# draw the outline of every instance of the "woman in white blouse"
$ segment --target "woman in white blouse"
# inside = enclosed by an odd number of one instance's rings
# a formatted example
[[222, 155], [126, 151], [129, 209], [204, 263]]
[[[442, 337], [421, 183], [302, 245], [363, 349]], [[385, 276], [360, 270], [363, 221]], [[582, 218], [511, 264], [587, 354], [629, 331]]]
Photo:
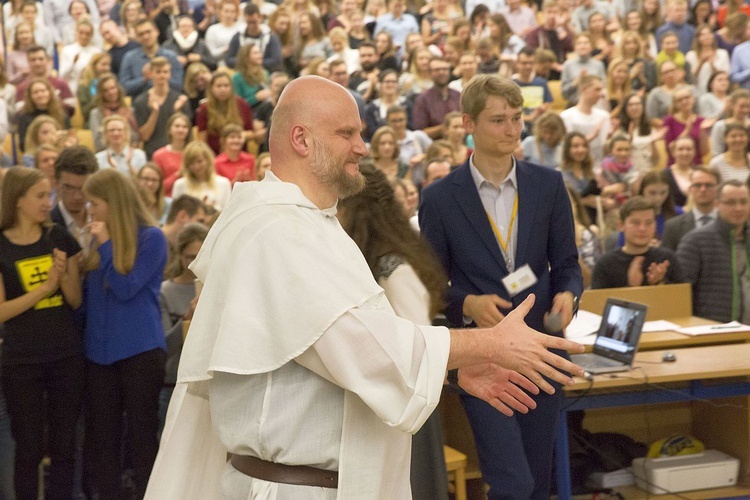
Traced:
[[230, 180], [215, 173], [214, 154], [210, 147], [203, 141], [193, 141], [186, 146], [183, 151], [181, 171], [182, 177], [176, 180], [173, 187], [172, 194], [175, 199], [185, 193], [199, 199], [206, 205], [221, 210], [227, 205], [231, 191], [231, 185]]
[[205, 43], [211, 55], [219, 61], [224, 59], [230, 42], [235, 34], [244, 29], [244, 24], [238, 22], [238, 6], [233, 0], [222, 0], [218, 9], [218, 18], [219, 22], [208, 27], [205, 34]]

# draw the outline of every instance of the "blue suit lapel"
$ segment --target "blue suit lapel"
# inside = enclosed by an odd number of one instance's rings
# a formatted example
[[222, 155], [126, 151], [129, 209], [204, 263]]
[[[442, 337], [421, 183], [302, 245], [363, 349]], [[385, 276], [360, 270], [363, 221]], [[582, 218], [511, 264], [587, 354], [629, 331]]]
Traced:
[[490, 225], [475, 184], [471, 174], [468, 159], [459, 169], [456, 173], [452, 182], [454, 186], [453, 195], [456, 203], [464, 214], [470, 225], [493, 256], [497, 264], [501, 267], [503, 274], [509, 274], [499, 245]]
[[[516, 247], [515, 263], [517, 268], [525, 262], [526, 253], [532, 237], [533, 222], [539, 198], [536, 192], [540, 187], [534, 185], [534, 167], [524, 162], [518, 161], [516, 170], [518, 195], [519, 196], [518, 221], [518, 239]], [[546, 230], [546, 228], [540, 230]]]

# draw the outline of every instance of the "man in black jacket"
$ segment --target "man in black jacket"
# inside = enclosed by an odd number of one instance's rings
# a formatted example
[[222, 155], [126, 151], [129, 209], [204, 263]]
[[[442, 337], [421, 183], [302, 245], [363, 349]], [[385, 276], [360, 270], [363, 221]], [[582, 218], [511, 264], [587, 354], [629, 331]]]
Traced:
[[90, 247], [90, 234], [85, 228], [89, 221], [86, 206], [86, 201], [82, 189], [87, 178], [98, 170], [98, 165], [94, 155], [84, 146], [75, 146], [62, 150], [55, 162], [55, 175], [57, 186], [57, 203], [50, 213], [52, 221], [64, 227], [79, 243], [85, 255]]
[[676, 251], [681, 240], [686, 234], [697, 227], [701, 227], [714, 221], [718, 214], [715, 206], [716, 194], [716, 188], [721, 181], [721, 176], [715, 168], [697, 167], [691, 171], [689, 192], [693, 206], [691, 210], [666, 221], [661, 246]]

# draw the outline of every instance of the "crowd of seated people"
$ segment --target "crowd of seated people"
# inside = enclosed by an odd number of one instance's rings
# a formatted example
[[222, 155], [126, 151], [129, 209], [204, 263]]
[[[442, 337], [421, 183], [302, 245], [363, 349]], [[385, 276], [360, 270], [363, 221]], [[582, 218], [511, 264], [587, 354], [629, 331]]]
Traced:
[[[270, 164], [268, 138], [274, 107], [287, 82], [302, 75], [317, 75], [346, 87], [358, 105], [368, 156], [364, 159], [387, 176], [408, 219], [417, 212], [419, 192], [439, 167], [453, 170], [471, 159], [473, 140], [464, 127], [459, 94], [475, 74], [496, 73], [514, 80], [523, 91], [523, 134], [514, 157], [560, 172], [568, 186], [585, 283], [650, 284], [696, 279], [690, 265], [680, 266], [679, 245], [689, 228], [722, 222], [720, 181], [748, 182], [750, 171], [750, 13], [741, 3], [677, 0], [484, 0], [165, 0], [8, 0], [3, 6], [2, 63], [0, 67], [0, 180], [16, 165], [41, 171], [60, 221], [87, 255], [97, 239], [84, 229], [94, 216], [71, 205], [88, 195], [67, 177], [85, 177], [111, 169], [132, 182], [146, 215], [163, 228], [172, 262], [163, 275], [171, 302], [162, 320], [167, 335], [190, 309], [189, 282], [187, 264], [206, 235], [196, 226], [180, 237], [182, 226], [198, 220], [205, 222], [227, 205], [233, 183], [262, 179]], [[60, 172], [58, 156], [82, 146], [92, 154], [91, 171]], [[12, 462], [0, 452], [0, 500], [13, 497]], [[600, 260], [621, 265], [616, 280], [605, 280], [596, 269]], [[175, 339], [168, 335], [169, 365], [174, 362]], [[5, 450], [2, 421], [4, 413], [0, 407], [0, 449]], [[648, 234], [636, 234], [635, 223], [649, 225]], [[137, 492], [146, 482], [136, 477]], [[736, 286], [749, 294], [741, 279]]]

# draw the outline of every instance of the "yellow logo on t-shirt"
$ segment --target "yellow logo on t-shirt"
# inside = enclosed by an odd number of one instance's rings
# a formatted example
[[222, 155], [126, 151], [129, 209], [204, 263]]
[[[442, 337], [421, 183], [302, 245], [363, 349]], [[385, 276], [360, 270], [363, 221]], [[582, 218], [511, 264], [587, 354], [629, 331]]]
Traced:
[[521, 92], [524, 100], [523, 104], [523, 108], [530, 109], [534, 109], [539, 107], [543, 105], [544, 91], [543, 87], [539, 86], [521, 86]]
[[[53, 264], [53, 259], [51, 254], [50, 254], [17, 261], [16, 263], [17, 271], [23, 287], [27, 293], [35, 289], [48, 279], [49, 271]], [[62, 306], [63, 302], [63, 298], [61, 293], [57, 292], [56, 294], [38, 301], [34, 307], [37, 310]]]

